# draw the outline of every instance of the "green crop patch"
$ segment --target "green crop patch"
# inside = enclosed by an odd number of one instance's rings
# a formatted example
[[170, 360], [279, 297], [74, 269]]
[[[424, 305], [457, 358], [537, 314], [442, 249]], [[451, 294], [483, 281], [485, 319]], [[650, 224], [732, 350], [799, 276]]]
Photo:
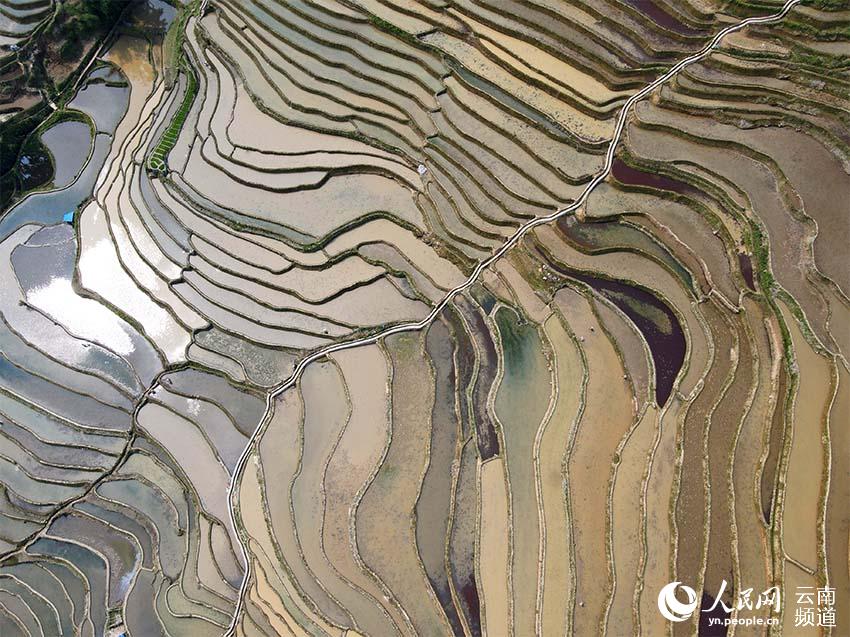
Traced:
[[180, 107], [164, 132], [148, 159], [147, 164], [148, 171], [152, 173], [161, 173], [167, 170], [167, 158], [170, 152], [174, 148], [186, 119], [191, 109], [198, 91], [198, 80], [193, 71], [184, 64], [183, 71], [186, 75], [187, 79], [186, 89]]

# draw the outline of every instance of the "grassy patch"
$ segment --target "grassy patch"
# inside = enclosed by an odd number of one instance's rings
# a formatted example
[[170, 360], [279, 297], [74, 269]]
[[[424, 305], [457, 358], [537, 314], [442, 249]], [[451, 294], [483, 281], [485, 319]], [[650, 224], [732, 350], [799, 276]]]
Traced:
[[829, 11], [834, 11], [845, 10], [847, 6], [846, 0], [810, 0], [810, 6], [815, 9]]
[[754, 257], [757, 276], [762, 293], [769, 298], [775, 282], [773, 275], [770, 268], [770, 261], [768, 240], [761, 226], [756, 221], [751, 221], [750, 224], [751, 231], [749, 237], [750, 248]]
[[850, 55], [826, 55], [805, 50], [800, 49], [792, 50], [791, 61], [796, 64], [809, 67], [821, 71], [843, 71], [850, 68]]
[[393, 24], [375, 15], [370, 15], [370, 21], [378, 28], [389, 33], [398, 38], [413, 44], [419, 44], [419, 42], [414, 36]]
[[785, 21], [783, 26], [790, 32], [798, 35], [802, 35], [816, 41], [834, 41], [850, 39], [850, 25], [844, 24], [825, 27], [808, 21], [803, 21], [799, 19], [789, 19]]
[[187, 87], [179, 109], [170, 123], [163, 133], [159, 141], [148, 158], [147, 165], [149, 172], [164, 172], [167, 168], [167, 158], [170, 152], [174, 147], [178, 139], [184, 123], [188, 115], [198, 91], [198, 80], [193, 71], [184, 63], [183, 69], [187, 77]]
[[170, 88], [178, 76], [184, 61], [183, 48], [185, 41], [185, 30], [188, 19], [191, 15], [196, 13], [200, 4], [199, 0], [193, 0], [180, 7], [178, 14], [168, 29], [163, 42], [163, 53], [166, 85]]
[[167, 157], [175, 145], [198, 91], [198, 79], [188, 63], [184, 54], [185, 30], [189, 17], [198, 12], [200, 0], [185, 3], [166, 34], [164, 41], [164, 60], [166, 85], [171, 88], [181, 72], [185, 73], [187, 80], [186, 91], [179, 109], [149, 156], [147, 162], [148, 171], [158, 174], [167, 170]]

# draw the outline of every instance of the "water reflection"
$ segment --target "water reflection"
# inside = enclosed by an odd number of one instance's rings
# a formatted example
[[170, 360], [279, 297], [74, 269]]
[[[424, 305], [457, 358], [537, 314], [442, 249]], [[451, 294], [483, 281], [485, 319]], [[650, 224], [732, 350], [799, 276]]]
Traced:
[[88, 82], [68, 104], [68, 108], [80, 111], [90, 116], [94, 120], [97, 131], [113, 133], [126, 110], [129, 100], [129, 89], [104, 82]]
[[665, 405], [672, 392], [675, 381], [683, 365], [687, 347], [684, 332], [674, 312], [661, 300], [645, 289], [625, 284], [618, 281], [603, 279], [574, 271], [568, 271], [568, 276], [585, 283], [609, 300], [628, 316], [645, 338], [654, 362], [656, 386], [656, 403], [660, 406]]
[[642, 334], [649, 348], [654, 363], [656, 403], [660, 406], [665, 405], [672, 392], [677, 377], [682, 368], [687, 350], [687, 343], [683, 329], [677, 316], [667, 304], [648, 290], [618, 281], [600, 278], [569, 268], [551, 260], [542, 251], [540, 254], [551, 268], [560, 274], [584, 283], [618, 307], [633, 323]]
[[17, 173], [22, 191], [39, 187], [48, 182], [52, 171], [50, 160], [47, 154], [43, 151], [43, 147], [37, 146], [43, 152], [30, 152], [22, 154], [18, 162]]
[[54, 164], [54, 187], [63, 188], [71, 183], [80, 173], [89, 154], [92, 142], [90, 126], [86, 123], [78, 121], [63, 121], [51, 127], [41, 135], [41, 140], [53, 156]]
[[[70, 131], [79, 130], [74, 127], [62, 129], [60, 136], [65, 138], [55, 144], [56, 169], [57, 175], [80, 174], [77, 178], [64, 187], [44, 192], [32, 193], [12, 207], [0, 220], [0, 241], [26, 223], [52, 224], [61, 222], [68, 213], [73, 211], [92, 194], [97, 177], [109, 152], [114, 131], [126, 111], [129, 101], [129, 87], [125, 85], [107, 84], [103, 80], [115, 71], [113, 67], [94, 69], [87, 79], [87, 84], [66, 107], [88, 114], [94, 122], [97, 131], [92, 152], [81, 172], [79, 168], [88, 155], [67, 136]], [[65, 122], [53, 128], [69, 124], [88, 126], [79, 122]], [[51, 130], [44, 134], [47, 139], [51, 139]], [[84, 148], [91, 148], [90, 143]]]
[[133, 25], [148, 31], [165, 33], [168, 29], [175, 18], [177, 13], [175, 7], [161, 0], [148, 0], [135, 10], [132, 20]]

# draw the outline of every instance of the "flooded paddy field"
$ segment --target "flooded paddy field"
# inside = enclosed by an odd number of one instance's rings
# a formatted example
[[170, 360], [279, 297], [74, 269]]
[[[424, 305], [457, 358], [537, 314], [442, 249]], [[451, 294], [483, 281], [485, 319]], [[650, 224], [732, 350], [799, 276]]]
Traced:
[[[780, 4], [679, 2], [458, 0], [452, 2], [259, 0], [135, 4], [68, 93], [52, 95], [58, 119], [38, 132], [51, 178], [7, 207], [0, 220], [0, 636], [331, 636], [768, 635], [710, 625], [707, 618], [771, 620], [796, 636], [793, 597], [798, 586], [836, 587], [835, 635], [849, 634], [846, 499], [850, 277], [843, 248], [850, 236], [846, 12], [828, 1], [792, 7], [782, 19], [726, 33], [714, 50], [703, 50], [712, 37], [749, 16], [779, 11]], [[8, 52], [57, 7], [52, 2], [0, 0], [0, 44]], [[658, 612], [658, 593], [671, 581], [694, 589], [693, 612], [672, 623]], [[740, 593], [778, 589], [783, 607], [737, 607]], [[636, 102], [629, 99], [685, 58], [690, 61]], [[0, 83], [16, 81], [27, 69], [16, 62], [0, 67]]]

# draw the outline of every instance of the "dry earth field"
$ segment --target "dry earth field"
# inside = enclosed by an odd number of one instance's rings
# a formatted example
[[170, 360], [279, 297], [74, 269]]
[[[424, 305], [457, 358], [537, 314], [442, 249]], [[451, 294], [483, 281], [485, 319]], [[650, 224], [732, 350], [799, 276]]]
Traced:
[[[211, 0], [172, 7], [150, 0], [113, 37], [60, 109], [75, 116], [42, 134], [56, 172], [52, 184], [13, 203], [0, 220], [0, 631], [2, 637], [423, 636], [850, 636], [850, 266], [850, 5], [826, 0], [496, 0]], [[55, 8], [51, 0], [0, 0], [0, 46], [19, 43]], [[834, 588], [834, 627], [798, 625], [796, 591]], [[697, 590], [697, 609], [686, 621], [668, 622], [658, 611], [658, 593], [670, 581]], [[783, 603], [737, 608], [738, 595], [776, 586]], [[159, 11], [171, 31], [153, 37], [140, 24]], [[711, 618], [763, 621], [770, 627], [709, 625]], [[719, 596], [733, 613], [707, 612]]]

